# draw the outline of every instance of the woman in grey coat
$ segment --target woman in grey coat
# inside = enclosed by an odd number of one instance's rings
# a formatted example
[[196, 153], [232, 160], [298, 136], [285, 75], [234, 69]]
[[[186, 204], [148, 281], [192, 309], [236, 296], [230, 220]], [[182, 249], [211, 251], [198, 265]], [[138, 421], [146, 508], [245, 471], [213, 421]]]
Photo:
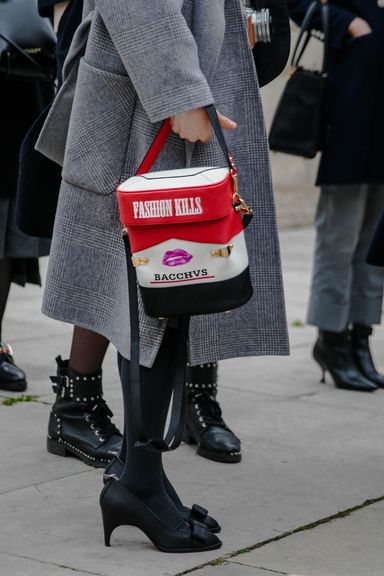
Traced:
[[[237, 159], [241, 191], [255, 212], [255, 223], [246, 230], [254, 295], [247, 305], [230, 313], [193, 318], [189, 332], [188, 359], [191, 366], [232, 357], [288, 354], [288, 344], [280, 261], [266, 137], [255, 69], [249, 44], [241, 0], [161, 0], [151, 5], [130, 0], [88, 0], [85, 4], [83, 22], [77, 32], [64, 68], [64, 82], [38, 142], [38, 149], [63, 166], [63, 177], [42, 311], [51, 317], [95, 331], [111, 340], [119, 351], [122, 382], [127, 380], [130, 338], [126, 270], [115, 192], [117, 185], [135, 173], [163, 120], [171, 116], [174, 133], [153, 169], [160, 170], [191, 166], [223, 164], [222, 152], [214, 139], [210, 140], [210, 126], [203, 107], [214, 102], [223, 115], [222, 124], [229, 128], [233, 127], [227, 116], [237, 123], [237, 129], [227, 133], [228, 144]], [[119, 480], [108, 483], [100, 498], [108, 544], [111, 530], [119, 523], [132, 523], [142, 528], [161, 550], [184, 551], [209, 549], [220, 546], [220, 541], [210, 532], [220, 529], [211, 518], [202, 516], [203, 524], [195, 524], [193, 513], [182, 506], [163, 471], [161, 455], [135, 446], [136, 437], [129, 416], [129, 398], [125, 398], [126, 417], [125, 468]], [[162, 431], [169, 401], [169, 384], [178, 332], [163, 320], [150, 319], [141, 309], [141, 379], [144, 415], [157, 435]]]

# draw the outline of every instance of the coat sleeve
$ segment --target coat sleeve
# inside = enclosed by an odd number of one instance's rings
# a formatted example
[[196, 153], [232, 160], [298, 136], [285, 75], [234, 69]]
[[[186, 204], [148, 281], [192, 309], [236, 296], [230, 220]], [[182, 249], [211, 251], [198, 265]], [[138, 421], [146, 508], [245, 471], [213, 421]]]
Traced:
[[213, 103], [213, 98], [207, 81], [200, 68], [197, 45], [181, 11], [182, 0], [156, 0], [156, 2], [144, 2], [140, 0], [95, 0], [95, 4], [116, 47], [144, 108], [151, 122], [159, 121], [181, 112], [198, 108]]
[[[340, 47], [348, 36], [348, 29], [350, 24], [358, 15], [337, 5], [333, 4], [329, 4], [330, 14], [330, 38], [331, 46], [335, 48]], [[309, 7], [312, 4], [313, 0], [288, 0], [289, 14], [293, 21], [300, 26]], [[314, 18], [313, 24], [313, 28], [321, 30], [322, 26], [321, 25], [320, 7]]]

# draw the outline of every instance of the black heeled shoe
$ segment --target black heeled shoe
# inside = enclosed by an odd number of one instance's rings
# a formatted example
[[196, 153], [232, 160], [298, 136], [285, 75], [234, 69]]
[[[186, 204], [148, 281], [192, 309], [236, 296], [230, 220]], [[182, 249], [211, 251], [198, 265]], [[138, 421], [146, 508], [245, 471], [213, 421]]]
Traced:
[[346, 330], [340, 333], [319, 330], [319, 337], [313, 349], [313, 356], [315, 360], [320, 366], [323, 372], [323, 376], [321, 382], [325, 382], [325, 373], [328, 371], [333, 378], [335, 386], [339, 388], [358, 391], [373, 392], [378, 388], [375, 384], [363, 376], [358, 369], [352, 356], [351, 339], [348, 331]]
[[13, 392], [21, 392], [25, 391], [27, 387], [26, 376], [24, 372], [19, 368], [15, 364], [11, 347], [8, 345], [0, 342], [0, 389]]
[[[213, 517], [209, 516], [208, 511], [204, 508], [196, 504], [194, 504], [191, 509], [185, 506], [180, 512], [185, 521], [188, 522], [194, 521], [202, 524], [212, 533], [218, 533], [221, 531], [221, 527], [217, 521]], [[103, 476], [103, 481], [104, 485], [110, 481], [115, 481], [119, 479], [123, 470], [124, 464], [117, 453], [113, 453], [114, 457], [110, 464], [105, 469]]]
[[100, 504], [103, 521], [105, 545], [110, 547], [110, 540], [112, 533], [117, 526], [130, 525], [139, 528], [160, 551], [171, 553], [186, 553], [213, 550], [218, 548], [222, 545], [221, 541], [201, 524], [194, 522], [185, 525], [185, 531], [172, 533], [164, 527], [160, 520], [144, 502], [136, 496], [125, 486], [116, 480], [105, 484], [100, 496]]
[[384, 388], [384, 375], [378, 372], [374, 364], [369, 344], [369, 339], [373, 331], [371, 326], [359, 324], [354, 324], [350, 333], [351, 335], [351, 344], [353, 357], [358, 368], [361, 373], [378, 387]]

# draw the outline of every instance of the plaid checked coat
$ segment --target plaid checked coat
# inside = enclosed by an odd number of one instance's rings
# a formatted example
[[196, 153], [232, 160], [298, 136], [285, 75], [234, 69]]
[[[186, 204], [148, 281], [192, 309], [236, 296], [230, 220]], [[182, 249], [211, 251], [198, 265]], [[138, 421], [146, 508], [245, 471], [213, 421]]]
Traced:
[[[256, 74], [240, 0], [157, 0], [153, 3], [134, 0], [86, 0], [83, 21], [74, 38], [64, 70], [64, 80], [36, 148], [63, 165], [63, 177], [42, 311], [50, 317], [93, 330], [106, 336], [125, 357], [129, 358], [129, 321], [126, 268], [115, 194], [116, 186], [135, 172], [164, 119], [179, 112], [215, 103], [220, 111], [237, 122], [237, 130], [226, 135], [239, 169], [240, 190], [247, 201], [254, 209], [255, 219], [246, 231], [254, 296], [247, 305], [229, 313], [192, 318], [189, 347], [190, 363], [195, 364], [241, 356], [288, 354], [288, 344], [279, 249], [266, 136]], [[161, 170], [196, 165], [226, 165], [217, 143], [190, 145], [173, 134], [153, 169]], [[152, 365], [163, 336], [167, 321], [148, 318], [141, 309], [141, 363], [146, 366]]]

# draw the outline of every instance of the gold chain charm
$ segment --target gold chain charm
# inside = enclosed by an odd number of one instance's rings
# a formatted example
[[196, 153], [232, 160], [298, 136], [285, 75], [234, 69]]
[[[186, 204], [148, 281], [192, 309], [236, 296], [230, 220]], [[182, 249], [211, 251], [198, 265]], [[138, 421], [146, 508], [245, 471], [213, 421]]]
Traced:
[[232, 171], [231, 173], [233, 181], [234, 189], [234, 193], [232, 199], [233, 206], [236, 212], [241, 212], [245, 214], [253, 214], [252, 210], [241, 196], [239, 192], [238, 177], [236, 171]]

